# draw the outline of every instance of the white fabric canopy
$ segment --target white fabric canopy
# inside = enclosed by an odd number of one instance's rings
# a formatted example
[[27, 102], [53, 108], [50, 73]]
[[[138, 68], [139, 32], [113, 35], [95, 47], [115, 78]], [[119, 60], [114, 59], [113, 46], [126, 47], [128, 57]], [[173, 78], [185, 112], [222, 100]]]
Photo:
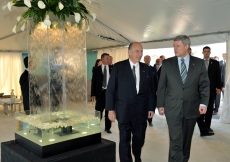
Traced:
[[0, 70], [1, 68], [0, 77], [0, 93], [3, 92], [5, 96], [6, 95], [9, 95], [11, 91], [11, 89], [14, 89], [14, 93], [19, 99], [21, 95], [21, 91], [19, 81], [20, 75], [21, 75], [23, 71], [22, 60], [22, 55], [21, 53], [9, 52], [0, 52]]
[[[192, 38], [193, 45], [226, 42], [226, 37], [219, 33], [227, 33], [230, 29], [230, 0], [224, 0], [213, 1], [207, 0], [194, 0], [190, 1], [180, 0], [100, 0], [92, 0], [92, 4], [85, 2], [85, 4], [90, 11], [97, 14], [97, 20], [91, 23], [90, 30], [87, 35], [87, 50], [106, 47], [107, 48], [115, 46], [123, 46], [133, 41], [146, 42], [151, 42], [143, 44], [145, 49], [162, 48], [171, 47], [171, 42], [165, 41], [180, 34], [185, 34], [189, 36], [199, 36]], [[12, 29], [17, 21], [16, 19], [26, 8], [20, 8], [12, 7], [12, 11], [4, 10], [6, 11], [0, 10], [0, 50], [10, 50], [27, 51], [27, 42], [26, 31], [15, 35], [12, 33]], [[6, 5], [9, 0], [0, 0], [0, 6]], [[20, 31], [21, 26], [20, 24], [17, 31]]]

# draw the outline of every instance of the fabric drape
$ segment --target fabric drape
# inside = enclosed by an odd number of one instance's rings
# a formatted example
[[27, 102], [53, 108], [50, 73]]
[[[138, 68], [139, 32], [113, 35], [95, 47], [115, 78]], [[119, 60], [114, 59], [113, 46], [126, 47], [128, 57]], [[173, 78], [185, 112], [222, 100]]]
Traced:
[[113, 57], [113, 64], [115, 64], [115, 63], [123, 60], [128, 59], [128, 47], [123, 47], [125, 48], [120, 48], [106, 49], [98, 50], [98, 53], [97, 58], [99, 59], [101, 58], [101, 54], [106, 53], [107, 53], [111, 56]]
[[23, 66], [22, 55], [21, 53], [11, 52], [0, 52], [0, 92], [3, 92], [5, 96], [6, 95], [9, 95], [11, 91], [11, 89], [14, 89], [14, 94], [19, 98], [21, 95], [21, 91], [19, 81], [20, 76], [23, 72], [24, 64]]

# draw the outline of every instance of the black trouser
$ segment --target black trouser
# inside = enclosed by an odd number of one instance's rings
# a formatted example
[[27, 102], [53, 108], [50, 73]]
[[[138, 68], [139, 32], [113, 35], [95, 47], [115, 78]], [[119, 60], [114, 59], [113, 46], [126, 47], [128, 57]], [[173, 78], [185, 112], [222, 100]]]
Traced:
[[[105, 108], [106, 94], [106, 90], [102, 89], [102, 95], [100, 99], [101, 100], [96, 100], [96, 111], [100, 111], [100, 116], [102, 120], [103, 114], [103, 112]], [[111, 122], [108, 117], [108, 111], [105, 111], [105, 128], [106, 130], [110, 130], [111, 126]]]
[[166, 117], [167, 122], [169, 131], [170, 141], [169, 156], [168, 161], [171, 162], [186, 162], [188, 161], [190, 156], [190, 152], [192, 137], [197, 118], [190, 119], [186, 119], [184, 116], [182, 110], [179, 115], [175, 117]]
[[145, 137], [145, 133], [147, 125], [146, 120], [142, 122], [138, 121], [134, 116], [129, 123], [119, 123], [119, 121], [118, 120], [118, 125], [120, 133], [119, 151], [120, 161], [121, 162], [132, 162], [131, 149], [131, 143], [130, 145], [131, 139], [131, 133], [132, 135], [132, 151], [135, 158], [136, 159], [140, 159], [141, 155], [141, 151], [142, 147], [144, 144]]
[[209, 100], [209, 104], [208, 105], [206, 114], [202, 114], [197, 120], [198, 125], [201, 133], [208, 133], [211, 125], [212, 116], [213, 112], [213, 108], [214, 100], [215, 96], [210, 96]]
[[221, 95], [222, 94], [216, 94], [215, 103], [214, 101], [215, 105], [215, 108], [213, 110], [216, 112], [218, 112], [220, 103]]

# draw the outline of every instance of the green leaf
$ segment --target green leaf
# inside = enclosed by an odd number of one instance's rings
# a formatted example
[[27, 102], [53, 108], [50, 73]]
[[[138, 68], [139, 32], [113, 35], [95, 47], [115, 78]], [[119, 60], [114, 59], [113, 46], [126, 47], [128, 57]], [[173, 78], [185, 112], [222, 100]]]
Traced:
[[56, 8], [57, 13], [58, 12], [60, 11], [60, 10], [58, 6]]

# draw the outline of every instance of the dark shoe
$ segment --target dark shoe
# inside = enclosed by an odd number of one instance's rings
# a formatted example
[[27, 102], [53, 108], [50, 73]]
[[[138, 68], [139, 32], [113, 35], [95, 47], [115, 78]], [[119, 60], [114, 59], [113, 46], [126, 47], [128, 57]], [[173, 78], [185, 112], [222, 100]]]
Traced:
[[200, 136], [213, 136], [215, 134], [213, 133], [207, 132], [209, 133], [201, 133]]
[[109, 130], [105, 129], [105, 133], [106, 132], [109, 134], [113, 133]]
[[142, 162], [141, 159], [135, 159], [135, 162]]
[[214, 133], [214, 132], [210, 127], [209, 132], [210, 133]]
[[150, 125], [148, 126], [153, 127], [153, 124], [151, 123], [148, 124]]

